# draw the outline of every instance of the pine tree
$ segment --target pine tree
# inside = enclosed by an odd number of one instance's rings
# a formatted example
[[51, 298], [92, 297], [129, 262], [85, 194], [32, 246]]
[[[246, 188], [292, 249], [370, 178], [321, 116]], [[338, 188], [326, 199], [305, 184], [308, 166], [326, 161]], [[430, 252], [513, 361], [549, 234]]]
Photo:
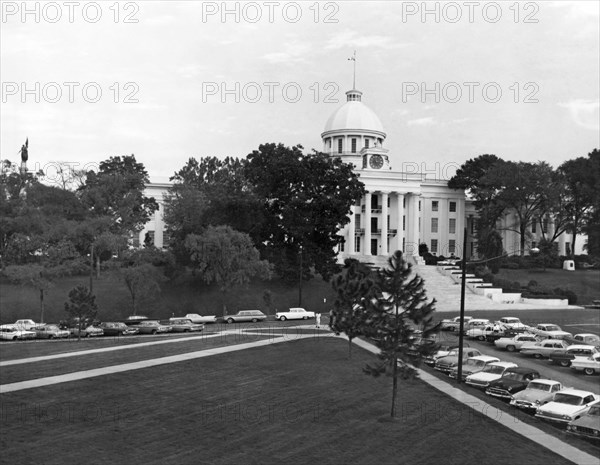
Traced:
[[68, 295], [69, 301], [65, 303], [65, 311], [78, 322], [78, 340], [80, 340], [81, 336], [82, 325], [87, 321], [95, 318], [97, 314], [97, 305], [95, 301], [95, 295], [91, 293], [87, 287], [82, 285], [79, 285], [71, 290]]
[[380, 291], [376, 298], [367, 300], [365, 308], [365, 321], [369, 321], [376, 335], [377, 346], [381, 349], [379, 356], [380, 362], [374, 366], [366, 365], [364, 372], [376, 377], [385, 374], [393, 378], [391, 417], [395, 417], [395, 410], [398, 377], [405, 379], [417, 376], [414, 366], [419, 364], [422, 357], [435, 349], [435, 344], [418, 344], [418, 340], [427, 340], [436, 330], [433, 320], [435, 300], [427, 302], [423, 279], [417, 275], [411, 278], [411, 265], [404, 258], [401, 251], [396, 251], [388, 260], [389, 268], [378, 271], [376, 288]]

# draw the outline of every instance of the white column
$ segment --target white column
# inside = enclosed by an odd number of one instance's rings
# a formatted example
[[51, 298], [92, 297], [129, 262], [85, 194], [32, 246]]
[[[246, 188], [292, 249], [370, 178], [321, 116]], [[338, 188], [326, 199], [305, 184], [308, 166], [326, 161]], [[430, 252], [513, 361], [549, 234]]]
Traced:
[[381, 230], [381, 255], [388, 256], [388, 217], [388, 192], [382, 192], [382, 207]]
[[355, 231], [356, 227], [355, 222], [355, 207], [351, 205], [350, 212], [350, 219], [346, 241], [348, 253], [350, 255], [355, 255]]
[[412, 233], [413, 251], [413, 256], [418, 256], [419, 240], [419, 221], [420, 215], [418, 201], [419, 203], [419, 194], [413, 193], [411, 197], [413, 199], [411, 211], [412, 217], [412, 227], [413, 235]]
[[367, 192], [365, 196], [365, 224], [364, 231], [365, 229], [364, 240], [364, 248], [363, 255], [371, 255], [371, 193]]
[[397, 250], [403, 250], [403, 240], [404, 234], [403, 227], [404, 205], [404, 194], [397, 193], [397, 237], [396, 235], [397, 240]]

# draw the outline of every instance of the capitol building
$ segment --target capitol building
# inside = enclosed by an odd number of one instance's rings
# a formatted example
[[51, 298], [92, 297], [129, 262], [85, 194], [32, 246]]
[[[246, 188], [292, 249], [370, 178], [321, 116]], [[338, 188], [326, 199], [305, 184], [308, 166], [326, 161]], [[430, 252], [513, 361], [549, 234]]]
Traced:
[[[418, 255], [419, 244], [426, 244], [430, 253], [437, 256], [458, 257], [476, 258], [475, 223], [477, 212], [463, 191], [449, 188], [447, 179], [441, 179], [433, 173], [404, 172], [391, 164], [388, 151], [385, 147], [387, 133], [375, 112], [362, 102], [362, 92], [354, 88], [346, 93], [347, 101], [332, 114], [326, 122], [322, 134], [323, 152], [353, 165], [360, 180], [365, 186], [366, 193], [359, 203], [351, 207], [349, 222], [339, 233], [344, 239], [338, 250], [338, 260], [341, 264], [345, 258], [354, 258], [364, 262], [383, 265], [396, 250], [401, 250], [418, 263], [423, 261]], [[147, 234], [156, 247], [162, 247], [168, 243], [163, 222], [164, 197], [171, 184], [164, 182], [153, 182], [146, 187], [146, 195], [154, 197], [159, 205], [159, 209], [134, 241], [134, 245], [142, 244]], [[512, 230], [517, 216], [509, 212], [499, 222], [499, 231], [503, 237], [503, 247], [509, 254], [520, 253], [519, 236]], [[533, 225], [528, 240], [526, 254], [540, 240], [542, 231]], [[562, 234], [558, 239], [559, 254], [563, 255], [569, 250], [568, 235]], [[462, 250], [465, 229], [467, 233], [467, 251]], [[584, 240], [578, 240], [580, 246], [575, 253], [580, 253]]]

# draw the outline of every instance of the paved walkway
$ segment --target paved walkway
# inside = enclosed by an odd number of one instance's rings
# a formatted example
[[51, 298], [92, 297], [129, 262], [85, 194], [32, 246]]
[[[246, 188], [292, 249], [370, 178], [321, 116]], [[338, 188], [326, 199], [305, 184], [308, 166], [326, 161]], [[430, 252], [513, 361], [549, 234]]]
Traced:
[[[599, 459], [568, 444], [530, 425], [523, 423], [516, 417], [500, 410], [432, 375], [420, 369], [417, 369], [421, 380], [465, 405], [478, 411], [489, 417], [488, 412], [495, 411], [495, 418], [491, 418], [516, 432], [579, 465], [598, 465]], [[270, 339], [202, 350], [181, 354], [83, 371], [7, 384], [0, 385], [0, 394], [90, 378], [184, 361], [290, 341], [286, 335], [269, 333]], [[41, 358], [45, 360], [106, 351], [105, 349], [120, 350], [117, 348], [107, 348], [65, 353], [27, 359], [21, 359], [21, 363], [29, 363]], [[356, 338], [352, 341], [360, 347], [376, 355], [379, 351], [376, 346], [360, 339]], [[294, 340], [313, 338], [315, 334], [296, 334]], [[335, 336], [323, 327], [321, 328], [330, 337], [338, 337], [346, 339], [345, 336]], [[142, 345], [149, 345], [167, 343], [164, 341], [153, 341]], [[304, 329], [316, 329], [311, 324], [297, 327]], [[248, 334], [266, 334], [260, 331], [249, 331]], [[143, 344], [134, 344], [126, 347], [139, 347]], [[20, 360], [12, 360], [13, 364], [17, 364]], [[178, 342], [177, 339], [169, 342]], [[198, 337], [184, 339], [197, 339]]]

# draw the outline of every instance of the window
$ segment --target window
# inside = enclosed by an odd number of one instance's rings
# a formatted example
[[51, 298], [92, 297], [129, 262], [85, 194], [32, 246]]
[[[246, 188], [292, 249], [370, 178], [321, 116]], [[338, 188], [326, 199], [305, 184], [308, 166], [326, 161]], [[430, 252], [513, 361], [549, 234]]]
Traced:
[[455, 201], [451, 201], [450, 203], [449, 201], [449, 211], [452, 212], [456, 212], [456, 203]]
[[534, 219], [531, 226], [531, 231], [532, 233], [536, 233], [537, 231], [537, 221], [538, 220]]
[[345, 241], [343, 238], [342, 240], [339, 244], [339, 250], [340, 252], [344, 252], [345, 246]]
[[402, 222], [402, 230], [405, 231], [406, 231], [406, 217], [407, 216], [403, 215]]
[[421, 209], [421, 202], [419, 199], [418, 204], [418, 210], [420, 213]]
[[147, 231], [144, 240], [144, 244], [155, 245], [155, 231]]
[[379, 208], [378, 203], [378, 198], [379, 196], [375, 194], [376, 195], [372, 195], [371, 200], [371, 209], [377, 209]]
[[438, 240], [436, 239], [432, 239], [431, 242], [431, 253], [433, 254], [437, 254], [438, 242]]
[[542, 222], [542, 229], [543, 233], [547, 233], [548, 231], [548, 218], [544, 218]]
[[406, 208], [406, 198], [407, 197], [403, 196], [403, 208]]
[[339, 139], [338, 140], [338, 153], [342, 153], [342, 146], [343, 142], [341, 138]]
[[139, 234], [134, 234], [132, 240], [132, 246], [136, 248], [138, 248], [140, 245], [140, 239]]
[[570, 242], [566, 242], [565, 244], [566, 254], [568, 256], [572, 255], [571, 254], [571, 247]]
[[369, 139], [365, 139], [365, 147], [368, 148], [369, 148], [370, 144], [370, 140]]
[[470, 234], [473, 235], [475, 234], [475, 221], [476, 220], [472, 219], [470, 221]]
[[360, 253], [360, 236], [356, 236], [355, 239], [355, 251], [358, 253]]
[[437, 212], [438, 210], [439, 202], [437, 201], [432, 201], [432, 211]]
[[361, 222], [361, 214], [355, 214], [355, 228], [360, 228]]
[[331, 149], [332, 145], [332, 140], [330, 139], [328, 139], [328, 149]]
[[387, 201], [387, 203], [388, 209], [391, 205], [391, 196], [390, 198], [388, 194]]
[[449, 234], [455, 234], [456, 232], [456, 219], [454, 218], [450, 218], [449, 221]]
[[449, 240], [449, 244], [448, 251], [450, 254], [455, 254], [456, 250], [456, 241], [454, 240]]
[[536, 241], [532, 241], [532, 243], [531, 248], [535, 248], [537, 247], [537, 243]]
[[356, 138], [352, 138], [351, 141], [351, 151], [352, 153], [356, 153], [356, 148], [357, 142]]
[[376, 232], [378, 228], [378, 218], [376, 217], [372, 218], [371, 219], [371, 230], [372, 232]]
[[438, 231], [438, 218], [431, 218], [431, 232], [433, 233], [437, 233]]

